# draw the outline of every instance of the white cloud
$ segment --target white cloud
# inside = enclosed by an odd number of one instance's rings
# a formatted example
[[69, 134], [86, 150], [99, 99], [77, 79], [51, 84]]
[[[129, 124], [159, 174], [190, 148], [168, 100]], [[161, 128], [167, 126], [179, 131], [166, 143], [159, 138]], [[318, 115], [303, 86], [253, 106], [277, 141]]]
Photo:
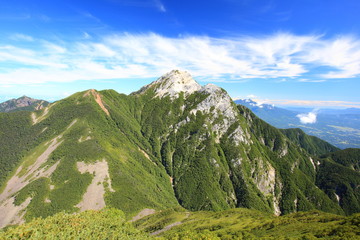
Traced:
[[[0, 42], [0, 63], [11, 63], [12, 68], [5, 71], [0, 72], [0, 84], [25, 84], [49, 82], [69, 82], [79, 80], [114, 79], [141, 77], [157, 77], [174, 68], [186, 69], [199, 79], [205, 78], [216, 81], [245, 81], [255, 78], [289, 79], [298, 78], [305, 82], [319, 82], [326, 78], [353, 77], [360, 75], [360, 40], [352, 37], [342, 37], [331, 40], [315, 35], [303, 36], [281, 33], [263, 37], [213, 38], [202, 36], [188, 36], [171, 38], [152, 33], [144, 34], [135, 34], [123, 33], [121, 34], [108, 35], [97, 41], [90, 38], [85, 34], [86, 41], [70, 42], [51, 42], [45, 39], [30, 42], [26, 45], [17, 45], [18, 41], [5, 45]], [[324, 67], [329, 69], [313, 80], [303, 76], [311, 74], [311, 68]], [[32, 37], [19, 35], [16, 37], [30, 40]]]
[[316, 123], [317, 119], [317, 115], [316, 111], [311, 111], [313, 112], [305, 113], [304, 113], [296, 115], [299, 119], [302, 124], [311, 124]]
[[62, 54], [66, 52], [66, 48], [63, 47], [49, 42], [45, 41], [43, 45], [44, 49], [45, 49], [52, 55]]
[[310, 49], [312, 50], [307, 52], [306, 61], [315, 63], [319, 65], [332, 67], [336, 70], [321, 75], [325, 78], [352, 78], [360, 75], [360, 41], [354, 37], [348, 36], [342, 36], [335, 39], [327, 40], [317, 41], [316, 46]]
[[253, 94], [248, 95], [246, 97], [250, 99], [254, 99], [258, 97], [257, 96]]

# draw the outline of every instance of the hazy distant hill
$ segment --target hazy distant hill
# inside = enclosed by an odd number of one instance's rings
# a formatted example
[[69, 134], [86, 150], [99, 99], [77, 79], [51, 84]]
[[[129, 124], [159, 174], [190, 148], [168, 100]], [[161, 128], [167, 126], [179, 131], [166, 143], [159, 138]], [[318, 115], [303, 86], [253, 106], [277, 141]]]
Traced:
[[[161, 77], [156, 81], [129, 95], [120, 94], [112, 90], [99, 91], [91, 90], [80, 92], [35, 112], [21, 111], [10, 113], [0, 113], [0, 211], [2, 215], [0, 226], [27, 221], [37, 217], [47, 217], [63, 211], [71, 213], [92, 209], [100, 209], [106, 206], [121, 209], [130, 217], [145, 209], [161, 210], [181, 206], [189, 211], [206, 210], [223, 210], [240, 207], [255, 209], [265, 213], [278, 215], [315, 209], [338, 214], [348, 214], [359, 211], [356, 205], [359, 201], [358, 188], [353, 188], [351, 181], [360, 179], [356, 170], [346, 167], [346, 172], [352, 177], [342, 180], [345, 185], [350, 184], [352, 192], [342, 194], [332, 191], [333, 186], [324, 185], [323, 177], [329, 169], [325, 163], [331, 161], [318, 158], [315, 154], [324, 154], [337, 149], [324, 141], [310, 137], [293, 138], [294, 134], [286, 134], [258, 118], [248, 108], [234, 103], [225, 90], [212, 84], [201, 86], [186, 72], [174, 70]], [[344, 173], [342, 168], [331, 168], [331, 174]], [[339, 178], [336, 184], [343, 182]]]
[[27, 110], [28, 111], [32, 111], [39, 110], [45, 107], [49, 104], [47, 101], [30, 98], [26, 96], [23, 96], [17, 99], [12, 99], [2, 103], [0, 103], [0, 112], [10, 112]]
[[[343, 109], [320, 109], [316, 110], [308, 108], [290, 108], [286, 109], [267, 104], [259, 104], [249, 99], [237, 100], [235, 102], [251, 109], [256, 115], [270, 124], [278, 128], [300, 128], [306, 133], [320, 138], [340, 148], [349, 148], [351, 147], [360, 148], [360, 109], [355, 108]], [[301, 123], [297, 114], [306, 114], [313, 111], [316, 115], [316, 122], [309, 124]]]

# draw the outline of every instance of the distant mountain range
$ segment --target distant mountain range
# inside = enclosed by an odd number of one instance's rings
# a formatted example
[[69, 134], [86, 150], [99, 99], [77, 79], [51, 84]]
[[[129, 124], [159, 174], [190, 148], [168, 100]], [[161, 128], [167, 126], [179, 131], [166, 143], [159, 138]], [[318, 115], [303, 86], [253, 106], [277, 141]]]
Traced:
[[[256, 115], [270, 124], [278, 128], [299, 128], [308, 134], [318, 137], [340, 148], [356, 148], [360, 147], [360, 109], [355, 108], [341, 109], [314, 109], [297, 107], [299, 108], [282, 108], [267, 104], [260, 104], [250, 99], [245, 99], [241, 100], [236, 100], [235, 103], [243, 105], [252, 110]], [[301, 116], [303, 121], [301, 123]]]
[[22, 97], [15, 99], [13, 99], [0, 103], [0, 112], [5, 112], [24, 111], [32, 111], [39, 110], [45, 107], [50, 103], [46, 101], [34, 99], [26, 96], [22, 96]]
[[[263, 228], [272, 229], [277, 223], [273, 215], [284, 215], [301, 211], [317, 210], [340, 215], [349, 215], [360, 211], [360, 178], [358, 156], [359, 152], [354, 149], [341, 150], [319, 138], [307, 135], [300, 129], [279, 130], [259, 118], [247, 107], [234, 103], [225, 90], [213, 84], [201, 86], [186, 72], [175, 70], [164, 75], [152, 83], [129, 95], [120, 94], [113, 90], [97, 91], [93, 89], [76, 93], [71, 96], [51, 104], [41, 110], [0, 113], [0, 227], [20, 223], [40, 217], [44, 218], [62, 212], [73, 213], [110, 207], [122, 210], [129, 219], [144, 211], [148, 213], [160, 212], [156, 221], [159, 225], [148, 229], [154, 231], [162, 229], [167, 223], [175, 225], [176, 214], [173, 209], [181, 209], [187, 212], [179, 214], [179, 219], [190, 216], [192, 211], [218, 211], [218, 213], [195, 213], [198, 225], [207, 215], [215, 221], [207, 225], [208, 229], [218, 230], [225, 227], [216, 221], [229, 215], [238, 220], [243, 211], [255, 216], [245, 221], [252, 222], [265, 213], [262, 223], [269, 222], [267, 226], [257, 225], [254, 234]], [[235, 208], [247, 208], [252, 210], [230, 211], [226, 211]], [[57, 221], [65, 213], [61, 214], [49, 221]], [[287, 224], [294, 221], [285, 219], [281, 224]], [[269, 106], [269, 110], [286, 111]], [[92, 221], [85, 213], [86, 221]]]

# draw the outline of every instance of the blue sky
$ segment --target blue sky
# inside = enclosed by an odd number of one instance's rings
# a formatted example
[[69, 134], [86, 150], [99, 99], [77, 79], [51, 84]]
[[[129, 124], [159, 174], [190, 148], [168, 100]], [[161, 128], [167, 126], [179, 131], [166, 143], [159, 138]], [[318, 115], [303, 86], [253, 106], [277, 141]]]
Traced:
[[92, 88], [99, 89], [112, 89], [129, 94], [174, 68], [189, 71], [200, 84], [214, 83], [226, 89], [233, 98], [251, 98], [278, 105], [300, 105], [322, 107], [360, 107], [360, 0], [296, 0], [292, 1], [278, 0], [238, 0], [178, 1], [164, 0], [46, 1], [35, 0], [29, 1], [5, 0], [0, 2], [0, 101], [23, 95], [54, 101], [65, 97], [75, 92]]

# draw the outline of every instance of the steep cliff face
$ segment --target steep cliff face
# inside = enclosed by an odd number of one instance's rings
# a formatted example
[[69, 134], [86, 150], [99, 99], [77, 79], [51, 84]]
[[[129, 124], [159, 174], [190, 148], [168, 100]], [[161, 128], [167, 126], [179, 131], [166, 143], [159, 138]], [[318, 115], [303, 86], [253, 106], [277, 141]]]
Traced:
[[[190, 210], [219, 210], [237, 207], [247, 207], [279, 215], [302, 210], [317, 209], [337, 213], [344, 213], [338, 201], [330, 198], [315, 185], [318, 169], [313, 156], [286, 137], [282, 132], [260, 120], [246, 108], [235, 105], [224, 90], [212, 84], [201, 86], [186, 72], [174, 70], [129, 96], [110, 90], [98, 92], [93, 90], [78, 93], [38, 111], [0, 114], [0, 142], [3, 146], [0, 164], [2, 168], [0, 209], [9, 209], [4, 225], [35, 217], [52, 215], [60, 211], [76, 212], [86, 209], [97, 209], [105, 205], [118, 208], [131, 215], [144, 208], [161, 209], [180, 205]], [[6, 128], [11, 123], [13, 128]]]

